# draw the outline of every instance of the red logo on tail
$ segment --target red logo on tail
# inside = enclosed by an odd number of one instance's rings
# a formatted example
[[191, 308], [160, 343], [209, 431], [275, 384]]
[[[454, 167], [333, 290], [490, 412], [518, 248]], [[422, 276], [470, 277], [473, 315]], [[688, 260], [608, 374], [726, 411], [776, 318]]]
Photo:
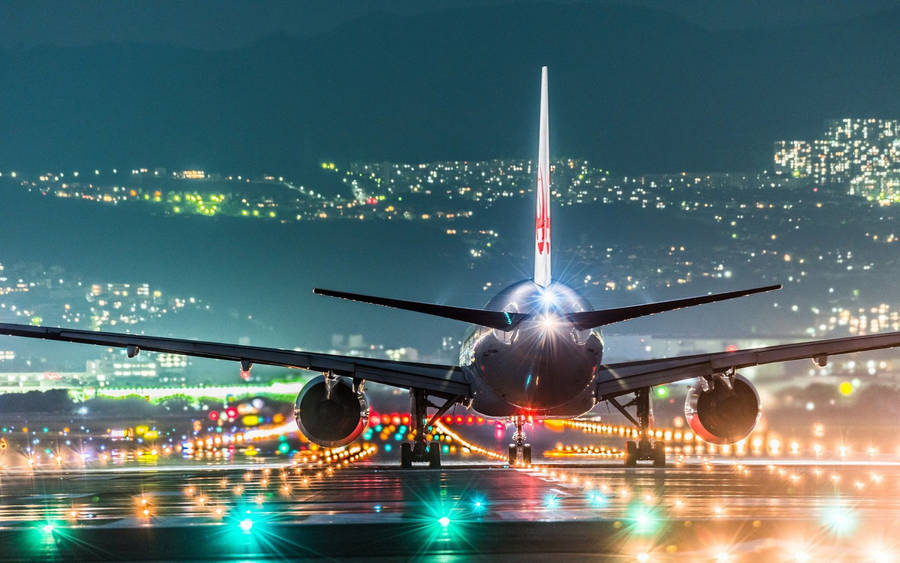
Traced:
[[549, 209], [549, 190], [545, 190], [544, 186], [543, 171], [539, 169], [537, 185], [538, 192], [538, 209], [536, 219], [536, 236], [538, 253], [542, 255], [546, 252], [549, 253], [550, 239], [550, 219], [548, 211]]

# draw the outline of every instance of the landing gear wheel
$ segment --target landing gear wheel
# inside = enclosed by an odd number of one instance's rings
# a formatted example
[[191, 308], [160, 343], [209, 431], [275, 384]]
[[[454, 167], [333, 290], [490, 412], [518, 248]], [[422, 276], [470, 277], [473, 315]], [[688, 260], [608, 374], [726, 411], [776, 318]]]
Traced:
[[666, 461], [665, 446], [664, 442], [655, 442], [653, 446], [652, 452], [653, 464], [654, 467], [666, 467]]
[[529, 444], [525, 444], [523, 447], [523, 465], [530, 466], [532, 462], [532, 446]]
[[439, 441], [434, 441], [430, 443], [428, 450], [429, 466], [432, 468], [441, 468], [441, 445]]
[[412, 451], [411, 444], [407, 442], [403, 442], [401, 445], [401, 468], [412, 468]]
[[508, 464], [513, 467], [517, 461], [517, 448], [515, 444], [510, 444], [508, 448]]
[[627, 441], [626, 443], [624, 459], [624, 463], [626, 467], [635, 467], [637, 464], [638, 450], [637, 443], [633, 441]]

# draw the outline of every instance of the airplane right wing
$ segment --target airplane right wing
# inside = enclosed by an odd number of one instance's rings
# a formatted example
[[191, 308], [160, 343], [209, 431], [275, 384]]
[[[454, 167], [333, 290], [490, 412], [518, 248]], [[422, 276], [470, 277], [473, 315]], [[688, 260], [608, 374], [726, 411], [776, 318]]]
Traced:
[[900, 331], [879, 334], [814, 341], [722, 352], [603, 365], [597, 375], [596, 396], [601, 399], [627, 394], [639, 389], [699, 377], [706, 377], [746, 367], [802, 359], [826, 360], [828, 356], [856, 352], [896, 347], [900, 347]]

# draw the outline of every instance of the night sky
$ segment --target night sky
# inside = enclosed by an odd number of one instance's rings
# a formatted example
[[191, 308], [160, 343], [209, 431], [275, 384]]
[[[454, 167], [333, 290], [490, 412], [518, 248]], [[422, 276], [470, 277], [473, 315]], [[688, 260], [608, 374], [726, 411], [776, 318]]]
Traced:
[[[495, 0], [466, 0], [425, 2], [406, 0], [301, 1], [260, 2], [251, 0], [200, 0], [196, 1], [158, 0], [151, 2], [117, 2], [106, 0], [6, 0], [0, 4], [0, 47], [11, 47], [46, 45], [87, 45], [100, 42], [160, 43], [206, 49], [228, 49], [244, 46], [262, 37], [278, 33], [305, 36], [327, 31], [345, 22], [378, 12], [400, 15], [418, 15], [463, 7], [504, 6], [513, 9], [522, 2]], [[665, 0], [636, 0], [623, 2], [593, 2], [592, 5], [621, 5], [645, 7], [666, 11], [686, 20], [709, 29], [774, 28], [848, 20], [897, 6], [897, 0], [864, 0], [849, 2], [810, 0], [767, 0], [741, 1], [691, 0], [672, 2]], [[555, 2], [559, 4], [577, 4], [577, 2]]]
[[313, 182], [309, 174], [322, 161], [388, 160], [409, 162], [533, 157], [537, 112], [534, 79], [541, 65], [550, 66], [551, 156], [584, 157], [616, 173], [758, 170], [770, 166], [774, 140], [814, 138], [827, 119], [845, 116], [890, 118], [898, 115], [900, 6], [893, 2], [823, 3], [807, 1], [665, 3], [646, 0], [627, 3], [528, 2], [404, 3], [380, 2], [330, 3], [182, 2], [17, 2], [0, 5], [0, 76], [5, 85], [0, 100], [0, 165], [21, 170], [96, 167], [194, 167], [236, 173], [273, 173]]

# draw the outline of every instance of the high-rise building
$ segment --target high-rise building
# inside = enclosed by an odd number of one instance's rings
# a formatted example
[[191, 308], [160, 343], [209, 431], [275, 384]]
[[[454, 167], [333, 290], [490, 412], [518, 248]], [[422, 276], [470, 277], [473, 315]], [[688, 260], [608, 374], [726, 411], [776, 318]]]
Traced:
[[776, 174], [783, 174], [799, 178], [804, 178], [811, 175], [813, 165], [811, 144], [806, 141], [799, 140], [789, 141], [780, 140], [775, 142], [775, 150], [774, 157]]
[[790, 141], [776, 141], [774, 155], [776, 173], [802, 177], [810, 176], [816, 182], [822, 184], [851, 184], [851, 193], [856, 193], [857, 186], [894, 186], [893, 173], [900, 165], [900, 121], [870, 118], [864, 119], [846, 118], [826, 121], [823, 136], [810, 142], [800, 140]]

